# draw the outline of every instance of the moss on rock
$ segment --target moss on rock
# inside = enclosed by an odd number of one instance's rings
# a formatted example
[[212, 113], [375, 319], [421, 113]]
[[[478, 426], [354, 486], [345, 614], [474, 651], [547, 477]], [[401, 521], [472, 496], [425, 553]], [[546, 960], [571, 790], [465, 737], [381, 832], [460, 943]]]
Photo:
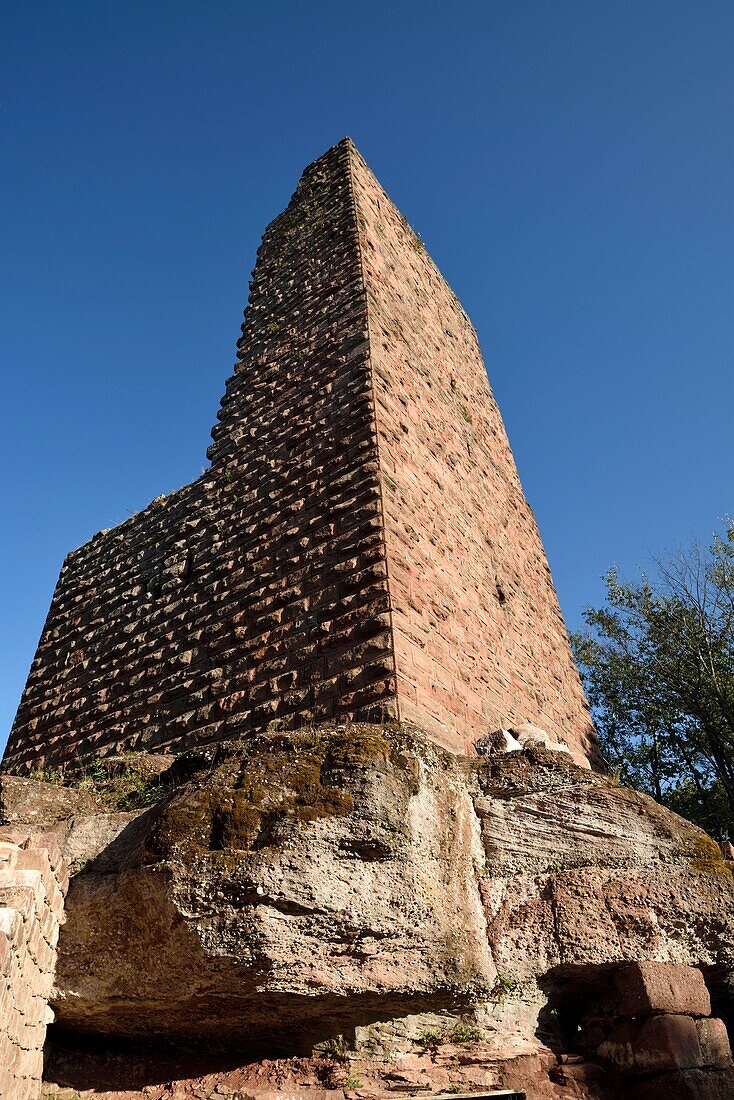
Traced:
[[277, 731], [256, 737], [244, 744], [230, 746], [223, 758], [215, 759], [213, 769], [195, 773], [162, 807], [147, 843], [147, 857], [152, 860], [180, 859], [191, 860], [225, 850], [245, 852], [271, 845], [274, 827], [283, 822], [306, 824], [325, 817], [350, 814], [354, 808], [354, 795], [346, 786], [353, 786], [354, 774], [366, 768], [402, 765], [402, 757], [386, 727], [358, 724], [347, 726], [322, 726], [291, 732]]
[[717, 843], [706, 835], [701, 835], [690, 838], [685, 847], [684, 856], [689, 862], [692, 868], [700, 873], [725, 875], [731, 877], [732, 871], [724, 859]]

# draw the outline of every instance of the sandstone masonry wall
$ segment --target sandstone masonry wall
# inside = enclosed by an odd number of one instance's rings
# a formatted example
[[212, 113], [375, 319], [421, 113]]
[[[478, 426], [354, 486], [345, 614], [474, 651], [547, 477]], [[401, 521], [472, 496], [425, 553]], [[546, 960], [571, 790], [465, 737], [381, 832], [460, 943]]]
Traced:
[[243, 736], [278, 718], [288, 725], [346, 714], [362, 719], [393, 714], [395, 687], [368, 352], [366, 308], [349, 171], [350, 148], [343, 142], [306, 170], [287, 210], [269, 225], [258, 253], [235, 374], [229, 380], [209, 454], [212, 467], [198, 480], [88, 543], [66, 559], [10, 738], [4, 766], [17, 772], [43, 759], [54, 764], [121, 749], [179, 751], [196, 743]]
[[208, 454], [212, 465], [201, 478], [71, 553], [64, 564], [10, 738], [3, 766], [16, 772], [125, 750], [180, 751], [196, 744], [248, 736], [277, 719], [287, 726], [344, 717], [367, 720], [401, 717], [424, 727], [438, 742], [460, 751], [492, 728], [521, 720], [534, 722], [588, 754], [590, 721], [537, 530], [522, 493], [502, 422], [488, 386], [474, 331], [447, 285], [347, 138], [306, 169], [287, 209], [267, 229], [258, 253], [234, 374], [229, 378]]
[[54, 1017], [48, 1006], [55, 965], [59, 926], [63, 918], [64, 895], [68, 885], [68, 873], [56, 842], [33, 841], [23, 834], [5, 833], [0, 836], [0, 1097], [4, 1100], [34, 1100], [39, 1096], [43, 1066], [43, 1049], [47, 1024]]
[[447, 747], [465, 751], [482, 731], [531, 721], [587, 756], [594, 753], [591, 721], [537, 525], [524, 496], [500, 412], [491, 392], [474, 328], [457, 299], [405, 219], [392, 204], [361, 157], [355, 151], [353, 173], [368, 301], [370, 348], [373, 370], [387, 558], [401, 718], [416, 721]]

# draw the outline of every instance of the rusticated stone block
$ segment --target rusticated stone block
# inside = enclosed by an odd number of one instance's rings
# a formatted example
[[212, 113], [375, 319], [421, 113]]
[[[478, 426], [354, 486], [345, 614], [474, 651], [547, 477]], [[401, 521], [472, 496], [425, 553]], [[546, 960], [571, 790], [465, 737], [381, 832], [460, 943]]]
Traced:
[[641, 1020], [630, 1020], [617, 1025], [598, 1049], [597, 1055], [622, 1073], [651, 1073], [663, 1070], [701, 1068], [704, 1062], [695, 1020], [688, 1016], [660, 1015]]
[[696, 1020], [696, 1026], [704, 1065], [719, 1068], [728, 1068], [732, 1066], [732, 1057], [729, 1037], [725, 1024], [721, 1019], [713, 1018]]
[[620, 998], [618, 1009], [619, 1014], [630, 1017], [638, 1017], [656, 1013], [671, 1013], [695, 1016], [708, 1016], [711, 1012], [710, 997], [701, 971], [696, 968], [669, 963], [653, 962], [639, 962], [622, 967], [615, 972], [615, 981]]

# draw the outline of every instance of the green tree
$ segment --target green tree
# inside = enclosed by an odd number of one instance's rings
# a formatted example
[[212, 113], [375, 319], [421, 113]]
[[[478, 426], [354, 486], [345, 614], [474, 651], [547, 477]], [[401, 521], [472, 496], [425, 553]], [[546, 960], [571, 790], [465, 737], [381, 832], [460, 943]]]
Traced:
[[573, 636], [572, 641], [606, 758], [625, 783], [645, 791], [719, 838], [734, 835], [734, 520], [706, 547], [695, 544], [655, 562], [652, 576], [644, 573], [635, 581], [622, 580], [615, 569], [606, 574], [607, 606], [585, 611], [586, 630]]

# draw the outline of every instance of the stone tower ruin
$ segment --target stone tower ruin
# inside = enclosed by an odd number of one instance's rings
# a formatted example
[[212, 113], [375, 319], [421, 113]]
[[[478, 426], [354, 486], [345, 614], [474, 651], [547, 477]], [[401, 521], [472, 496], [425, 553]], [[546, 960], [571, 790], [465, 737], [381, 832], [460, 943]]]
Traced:
[[348, 138], [307, 167], [286, 210], [268, 226], [259, 250], [233, 376], [228, 380], [210, 450], [211, 466], [200, 478], [69, 554], [62, 569], [8, 745], [4, 767], [17, 773], [41, 761], [51, 765], [128, 750], [177, 752], [198, 744], [247, 737], [278, 719], [288, 728], [335, 718], [413, 722], [446, 749], [462, 752], [486, 732], [522, 722], [533, 722], [587, 757], [594, 753], [590, 719], [537, 527], [524, 495], [471, 322], [413, 231], [386, 195]]

